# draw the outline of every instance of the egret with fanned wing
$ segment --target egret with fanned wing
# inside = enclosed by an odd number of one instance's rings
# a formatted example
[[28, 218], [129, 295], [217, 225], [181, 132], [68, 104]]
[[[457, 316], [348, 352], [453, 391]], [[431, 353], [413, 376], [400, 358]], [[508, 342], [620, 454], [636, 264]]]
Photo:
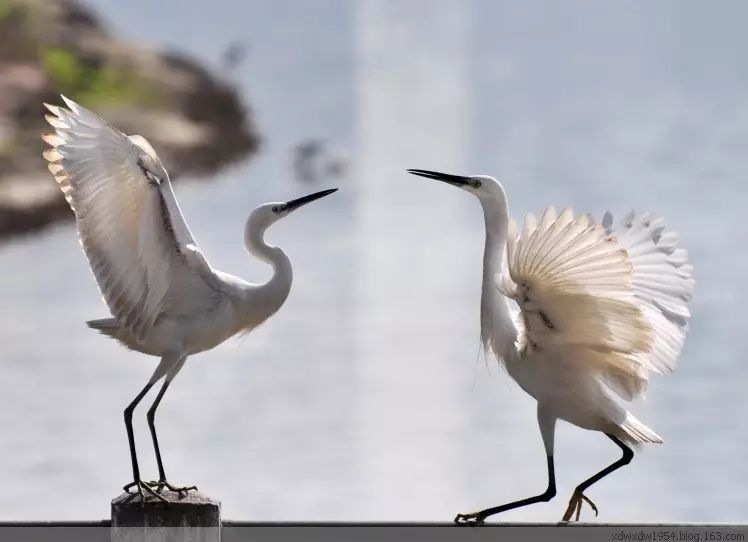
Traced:
[[[412, 168], [409, 173], [451, 184], [477, 196], [483, 208], [486, 232], [480, 313], [482, 346], [502, 363], [511, 377], [537, 401], [537, 418], [547, 457], [548, 487], [541, 495], [455, 517], [455, 523], [481, 523], [489, 516], [515, 508], [550, 500], [556, 493], [553, 453], [556, 421], [561, 419], [586, 429], [602, 432], [624, 452], [620, 459], [576, 487], [562, 520], [578, 519], [584, 501], [597, 513], [597, 508], [583, 492], [593, 484], [633, 459], [632, 445], [663, 442], [659, 436], [628, 412], [616, 398], [629, 401], [643, 394], [650, 374], [672, 372], [683, 343], [690, 315], [688, 307], [694, 284], [686, 250], [678, 247], [677, 236], [666, 229], [662, 220], [632, 213], [616, 224], [608, 212], [599, 224], [587, 215], [576, 215], [568, 208], [559, 214], [551, 207], [544, 210], [539, 221], [527, 214], [521, 233], [509, 218], [505, 189], [495, 178], [484, 176], [459, 176]], [[509, 302], [516, 302], [518, 311]]]
[[[142, 499], [145, 493], [161, 499], [164, 488], [183, 493], [195, 487], [174, 487], [167, 481], [154, 425], [155, 412], [167, 388], [190, 355], [211, 349], [235, 334], [252, 330], [278, 311], [288, 296], [292, 281], [292, 265], [283, 250], [265, 242], [264, 234], [269, 226], [305, 204], [332, 193], [337, 189], [321, 191], [289, 202], [268, 203], [257, 208], [250, 214], [245, 227], [245, 246], [249, 252], [272, 267], [273, 275], [266, 284], [253, 284], [212, 268], [198, 247], [182, 215], [163, 164], [150, 144], [140, 135], [127, 136], [87, 109], [64, 97], [67, 108], [44, 104], [54, 114], [45, 116], [56, 132], [42, 136], [51, 147], [44, 152], [51, 171], [75, 214], [80, 241], [112, 317], [87, 322], [89, 326], [117, 340], [132, 350], [159, 357], [160, 362], [149, 381], [124, 412], [134, 480], [124, 489], [136, 488]], [[163, 383], [147, 416], [157, 460], [159, 479], [154, 482], [142, 482], [138, 466], [132, 423], [133, 410], [152, 386], [163, 378]]]

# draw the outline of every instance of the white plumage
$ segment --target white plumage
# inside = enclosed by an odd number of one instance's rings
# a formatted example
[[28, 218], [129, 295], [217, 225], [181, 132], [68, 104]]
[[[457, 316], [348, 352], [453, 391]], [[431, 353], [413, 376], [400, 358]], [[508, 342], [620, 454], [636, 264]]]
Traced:
[[510, 227], [508, 241], [508, 273], [512, 283], [508, 294], [517, 301], [521, 309], [526, 344], [522, 348], [546, 350], [568, 346], [615, 352], [628, 352], [645, 350], [651, 347], [651, 330], [644, 320], [635, 302], [631, 281], [632, 266], [625, 251], [600, 225], [591, 224], [587, 216], [574, 217], [572, 211], [567, 209], [557, 218], [554, 208], [549, 208], [543, 214], [540, 224], [536, 226], [533, 215], [527, 215], [523, 232], [514, 236]]
[[146, 176], [147, 165], [141, 163], [145, 152], [154, 164], [160, 166], [153, 148], [140, 136], [126, 136], [89, 111], [63, 97], [70, 110], [45, 104], [55, 117], [47, 116], [48, 121], [56, 128], [56, 134], [42, 136], [53, 147], [44, 152], [49, 167], [75, 214], [80, 240], [107, 305], [118, 324], [142, 342], [158, 317], [170, 308], [166, 303], [172, 277], [179, 277], [180, 287], [188, 286], [193, 290], [207, 287], [198, 267], [187, 265], [197, 259], [183, 248], [196, 245], [180, 212], [167, 177], [158, 181]]
[[664, 220], [653, 219], [647, 214], [636, 217], [632, 211], [618, 226], [613, 227], [613, 216], [606, 212], [602, 223], [608, 233], [612, 234], [626, 251], [633, 267], [632, 284], [637, 300], [646, 320], [654, 332], [652, 348], [648, 352], [639, 354], [638, 358], [649, 370], [662, 374], [672, 371], [683, 345], [690, 315], [687, 302], [691, 299], [694, 283], [686, 249], [677, 247], [678, 237], [673, 231], [665, 231]]
[[[687, 330], [689, 315], [687, 303], [691, 296], [693, 283], [685, 249], [676, 249], [677, 237], [671, 232], [665, 232], [663, 220], [652, 221], [647, 214], [638, 218], [632, 213], [614, 230], [611, 215], [607, 212], [602, 224], [595, 223], [586, 215], [575, 216], [568, 208], [558, 215], [551, 206], [543, 212], [540, 222], [537, 226], [533, 215], [527, 215], [522, 234], [510, 223], [507, 242], [508, 272], [498, 277], [501, 290], [516, 301], [521, 309], [518, 334], [522, 339], [518, 349], [526, 356], [535, 351], [579, 358], [580, 364], [626, 401], [642, 394], [646, 387], [649, 372], [664, 373], [673, 370]], [[639, 435], [625, 433], [620, 437], [637, 443]]]
[[[553, 466], [553, 441], [556, 419], [563, 419], [578, 426], [605, 433], [624, 450], [624, 457], [609, 468], [611, 472], [629, 461], [633, 454], [627, 445], [663, 440], [624, 408], [619, 400], [629, 401], [644, 394], [650, 373], [666, 373], [673, 369], [683, 344], [690, 314], [687, 306], [694, 284], [685, 249], [677, 247], [677, 235], [665, 230], [663, 221], [631, 213], [618, 225], [607, 212], [600, 224], [587, 215], [576, 215], [568, 208], [557, 214], [553, 206], [544, 210], [539, 220], [528, 213], [521, 230], [509, 219], [505, 191], [497, 180], [484, 176], [463, 177], [424, 170], [408, 170], [414, 174], [446, 182], [477, 195], [483, 207], [486, 229], [481, 316], [481, 339], [486, 350], [492, 352], [522, 388], [538, 401], [538, 419], [549, 462], [549, 488], [543, 495], [456, 517], [458, 522], [481, 522], [491, 514], [549, 499], [556, 493]], [[590, 502], [582, 491], [609, 472], [604, 471], [584, 482], [576, 489], [564, 518], [578, 517], [582, 502]]]
[[[89, 321], [88, 325], [117, 340], [129, 348], [162, 358], [149, 382], [124, 412], [135, 480], [124, 488], [136, 487], [142, 498], [144, 491], [157, 498], [165, 487], [181, 493], [193, 488], [174, 488], [166, 480], [153, 421], [156, 408], [170, 383], [185, 363], [187, 356], [213, 348], [233, 335], [253, 329], [273, 315], [285, 302], [291, 288], [292, 270], [289, 259], [281, 249], [265, 242], [264, 233], [273, 223], [307, 203], [332, 193], [337, 189], [323, 191], [287, 202], [268, 203], [257, 208], [250, 214], [245, 227], [245, 247], [252, 254], [273, 267], [273, 276], [266, 284], [253, 284], [212, 268], [198, 247], [181, 213], [167, 173], [153, 147], [140, 135], [127, 136], [87, 109], [64, 97], [68, 109], [44, 104], [53, 114], [45, 117], [56, 132], [42, 136], [51, 147], [43, 153], [49, 168], [75, 215], [79, 238], [103, 297], [113, 317]], [[159, 471], [159, 481], [147, 483], [140, 480], [131, 421], [134, 408], [153, 385], [162, 378], [164, 383], [148, 415]]]

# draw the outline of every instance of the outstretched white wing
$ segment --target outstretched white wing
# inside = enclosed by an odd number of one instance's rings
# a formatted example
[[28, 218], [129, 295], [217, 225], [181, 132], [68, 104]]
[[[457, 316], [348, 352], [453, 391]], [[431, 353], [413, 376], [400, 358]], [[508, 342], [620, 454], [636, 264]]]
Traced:
[[647, 374], [638, 356], [651, 351], [655, 343], [655, 331], [643, 312], [633, 285], [633, 266], [627, 252], [602, 225], [595, 224], [585, 215], [575, 216], [569, 208], [557, 216], [554, 208], [547, 208], [538, 223], [532, 215], [527, 215], [522, 233], [517, 233], [515, 225], [510, 226], [507, 250], [509, 277], [501, 277], [500, 290], [517, 301], [521, 311], [524, 348], [527, 352], [540, 351], [573, 356], [623, 397], [630, 398], [642, 391], [646, 384]]
[[654, 342], [652, 350], [637, 355], [637, 359], [649, 370], [659, 373], [672, 372], [679, 355], [687, 332], [690, 313], [687, 304], [692, 296], [694, 283], [686, 249], [678, 247], [678, 238], [675, 232], [665, 230], [664, 220], [654, 219], [648, 214], [636, 216], [632, 211], [618, 224], [614, 226], [612, 214], [606, 213], [601, 223], [608, 233], [614, 235], [618, 242], [627, 252], [633, 268], [632, 285], [644, 317], [654, 332]]
[[69, 109], [44, 104], [54, 115], [45, 117], [55, 129], [54, 134], [47, 134], [42, 137], [51, 147], [44, 152], [51, 171], [75, 214], [81, 244], [86, 254], [105, 301], [118, 323], [140, 338], [152, 327], [164, 306], [173, 277], [197, 276], [187, 270], [185, 254], [195, 254], [204, 262], [178, 209], [168, 179], [162, 179], [160, 185], [148, 179], [137, 159], [142, 150], [128, 137], [85, 108], [63, 97]]

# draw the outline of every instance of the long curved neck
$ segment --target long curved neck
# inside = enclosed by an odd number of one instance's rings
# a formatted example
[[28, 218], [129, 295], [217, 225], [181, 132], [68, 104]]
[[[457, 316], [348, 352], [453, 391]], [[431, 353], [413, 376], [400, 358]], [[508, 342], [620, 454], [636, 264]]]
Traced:
[[252, 311], [257, 311], [259, 302], [268, 313], [265, 317], [269, 316], [279, 309], [285, 301], [290, 291], [293, 277], [290, 260], [281, 248], [266, 243], [264, 236], [267, 226], [253, 226], [249, 218], [245, 227], [245, 246], [248, 252], [262, 261], [269, 264], [273, 270], [273, 275], [266, 283], [253, 287], [249, 302], [253, 304]]
[[484, 251], [481, 305], [481, 340], [485, 350], [491, 350], [506, 362], [510, 361], [516, 351], [515, 345], [516, 335], [516, 329], [511, 317], [508, 300], [497, 288], [497, 276], [507, 272], [505, 265], [505, 257], [508, 223], [508, 209], [505, 197], [481, 200], [484, 212], [486, 238]]

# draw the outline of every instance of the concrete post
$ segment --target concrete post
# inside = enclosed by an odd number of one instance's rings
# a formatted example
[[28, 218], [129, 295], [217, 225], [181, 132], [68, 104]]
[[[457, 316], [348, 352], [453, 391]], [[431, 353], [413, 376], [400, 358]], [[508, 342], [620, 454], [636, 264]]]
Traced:
[[149, 497], [143, 505], [139, 495], [124, 493], [113, 500], [111, 506], [111, 542], [139, 542], [143, 541], [164, 542], [178, 541], [195, 542], [220, 542], [221, 519], [219, 502], [194, 492], [181, 497], [176, 493], [165, 491], [161, 494], [169, 501], [165, 502]]

